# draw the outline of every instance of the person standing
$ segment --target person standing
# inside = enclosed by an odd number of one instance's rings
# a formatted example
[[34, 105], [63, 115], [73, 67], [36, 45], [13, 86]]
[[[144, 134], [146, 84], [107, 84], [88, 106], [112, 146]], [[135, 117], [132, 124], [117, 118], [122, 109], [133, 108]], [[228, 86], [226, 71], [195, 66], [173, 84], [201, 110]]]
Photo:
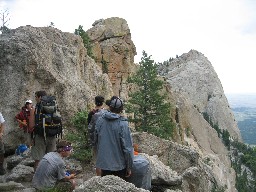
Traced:
[[[94, 140], [95, 124], [99, 116], [105, 111], [103, 106], [104, 102], [104, 97], [100, 95], [99, 95], [95, 97], [95, 108], [89, 112], [87, 120], [88, 122], [88, 138], [89, 142], [92, 147], [92, 160], [94, 164], [96, 160], [96, 148], [94, 146]], [[100, 169], [96, 167], [96, 175], [99, 176], [101, 175], [101, 171]]]
[[123, 101], [119, 98], [113, 96], [109, 104], [109, 110], [100, 117], [98, 119], [96, 123], [95, 130], [95, 143], [97, 151], [96, 163], [96, 167], [101, 169], [101, 176], [109, 175], [113, 175], [118, 176], [123, 179], [125, 179], [131, 175], [131, 170], [133, 163], [133, 154], [134, 152], [132, 139], [130, 129], [128, 126], [128, 122], [127, 118], [120, 115], [123, 110]]
[[95, 108], [93, 109], [89, 112], [87, 120], [88, 124], [89, 125], [91, 121], [94, 114], [98, 112], [99, 112], [99, 110], [104, 109], [103, 105], [104, 103], [104, 97], [100, 95], [99, 95], [95, 97]]
[[4, 146], [3, 138], [5, 127], [5, 120], [1, 112], [0, 114], [0, 175], [4, 175], [6, 172], [5, 168], [4, 167], [4, 155], [5, 151]]
[[35, 107], [30, 109], [29, 124], [29, 129], [34, 129], [34, 135], [33, 142], [31, 150], [31, 155], [34, 161], [35, 161], [34, 166], [34, 171], [35, 171], [37, 167], [39, 162], [43, 157], [46, 153], [55, 151], [56, 149], [56, 136], [50, 136], [44, 137], [46, 136], [42, 135], [40, 130], [38, 130], [43, 128], [41, 127], [36, 125], [36, 121], [40, 118], [41, 104], [41, 99], [42, 97], [47, 95], [48, 94], [44, 91], [39, 91], [35, 92], [35, 98], [37, 103]]
[[32, 182], [33, 186], [38, 190], [47, 191], [53, 189], [53, 191], [61, 191], [70, 192], [74, 190], [76, 185], [74, 180], [73, 179], [75, 178], [75, 174], [66, 175], [65, 164], [63, 158], [68, 157], [70, 156], [72, 148], [71, 143], [67, 141], [63, 140], [60, 140], [56, 146], [58, 151], [54, 152], [50, 152], [44, 155], [42, 159], [39, 163], [35, 173], [33, 177]]
[[20, 129], [21, 127], [24, 131], [24, 138], [25, 142], [22, 142], [28, 146], [31, 146], [32, 144], [32, 135], [33, 129], [29, 129], [29, 122], [30, 110], [28, 110], [32, 108], [32, 101], [30, 100], [26, 100], [25, 104], [21, 109], [21, 110], [15, 117], [16, 121], [19, 123]]

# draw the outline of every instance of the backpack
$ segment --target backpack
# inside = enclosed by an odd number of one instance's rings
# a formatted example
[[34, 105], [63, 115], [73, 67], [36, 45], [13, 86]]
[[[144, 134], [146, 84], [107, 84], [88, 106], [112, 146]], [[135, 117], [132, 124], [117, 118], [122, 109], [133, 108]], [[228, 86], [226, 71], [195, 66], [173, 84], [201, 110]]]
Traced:
[[45, 138], [48, 136], [57, 136], [61, 135], [62, 138], [62, 119], [58, 109], [56, 98], [55, 96], [42, 96], [41, 101], [37, 106], [36, 110], [35, 119], [35, 134], [37, 134], [44, 137]]
[[95, 125], [97, 120], [102, 114], [106, 112], [106, 110], [104, 109], [93, 109], [90, 113], [92, 114], [90, 120], [88, 127], [88, 141], [90, 145], [90, 146], [94, 146], [95, 142], [94, 134], [95, 130]]
[[92, 109], [89, 113], [87, 119], [88, 125], [89, 125], [92, 119], [93, 115], [99, 111], [99, 109]]

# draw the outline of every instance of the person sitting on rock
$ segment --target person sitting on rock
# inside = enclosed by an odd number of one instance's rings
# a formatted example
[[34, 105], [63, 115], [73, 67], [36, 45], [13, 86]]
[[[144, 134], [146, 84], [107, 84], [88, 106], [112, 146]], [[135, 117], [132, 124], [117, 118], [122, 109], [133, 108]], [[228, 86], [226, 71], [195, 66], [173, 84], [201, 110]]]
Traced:
[[63, 159], [65, 157], [69, 157], [71, 153], [72, 148], [71, 143], [64, 140], [61, 140], [56, 146], [58, 151], [54, 152], [50, 152], [44, 155], [43, 159], [40, 161], [37, 168], [32, 181], [33, 186], [38, 190], [44, 191], [51, 190], [70, 192], [75, 189], [75, 181], [74, 183], [75, 174], [73, 174], [67, 175], [66, 172], [65, 167], [65, 163]]

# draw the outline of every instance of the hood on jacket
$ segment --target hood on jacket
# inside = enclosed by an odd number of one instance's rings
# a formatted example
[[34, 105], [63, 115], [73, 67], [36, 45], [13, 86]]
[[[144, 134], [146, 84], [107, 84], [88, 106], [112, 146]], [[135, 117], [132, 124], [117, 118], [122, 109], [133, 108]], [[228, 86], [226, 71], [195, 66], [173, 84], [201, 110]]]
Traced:
[[109, 120], [114, 120], [119, 118], [121, 116], [119, 114], [113, 113], [109, 111], [108, 110], [105, 114], [104, 112], [103, 118], [105, 118]]

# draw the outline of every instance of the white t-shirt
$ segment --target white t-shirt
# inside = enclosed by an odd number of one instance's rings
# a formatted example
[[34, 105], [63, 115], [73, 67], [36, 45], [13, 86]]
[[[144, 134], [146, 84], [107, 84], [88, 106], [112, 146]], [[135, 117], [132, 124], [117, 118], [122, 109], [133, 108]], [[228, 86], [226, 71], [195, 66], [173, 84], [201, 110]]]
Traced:
[[2, 113], [0, 113], [0, 123], [4, 123], [5, 121], [2, 115]]

